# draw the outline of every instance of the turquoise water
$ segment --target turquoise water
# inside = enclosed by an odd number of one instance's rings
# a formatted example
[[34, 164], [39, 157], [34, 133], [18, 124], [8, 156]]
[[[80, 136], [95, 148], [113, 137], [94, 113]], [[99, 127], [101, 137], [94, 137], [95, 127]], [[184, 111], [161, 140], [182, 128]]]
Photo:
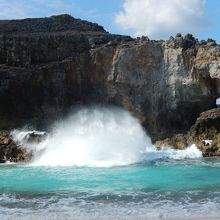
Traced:
[[38, 167], [22, 165], [4, 165], [0, 166], [0, 219], [10, 219], [21, 216], [25, 216], [41, 218], [73, 218], [86, 219], [112, 217], [158, 217], [164, 219], [169, 217], [208, 216], [220, 216], [220, 159], [212, 159], [165, 160], [160, 159], [132, 165], [104, 168], [74, 167]]

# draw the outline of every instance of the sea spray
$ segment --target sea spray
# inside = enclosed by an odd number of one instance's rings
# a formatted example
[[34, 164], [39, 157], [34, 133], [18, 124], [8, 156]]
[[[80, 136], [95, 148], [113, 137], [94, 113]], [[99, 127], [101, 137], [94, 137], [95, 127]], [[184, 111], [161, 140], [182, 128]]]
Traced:
[[124, 110], [117, 108], [92, 107], [94, 108], [84, 108], [76, 112], [65, 120], [54, 125], [54, 127], [46, 140], [36, 145], [35, 146], [35, 154], [32, 165], [49, 166], [104, 166], [125, 165], [138, 162], [141, 160], [146, 148], [152, 145], [150, 139], [146, 134], [139, 122], [131, 114]]
[[[157, 151], [151, 142], [151, 140], [142, 127], [137, 119], [133, 117], [130, 113], [122, 109], [114, 107], [92, 107], [88, 108], [83, 108], [75, 112], [64, 120], [54, 124], [53, 128], [45, 140], [39, 143], [28, 143], [25, 138], [31, 131], [20, 131], [16, 130], [12, 132], [12, 135], [16, 141], [32, 150], [34, 156], [31, 165], [38, 166], [80, 166], [105, 167], [131, 164], [140, 162], [144, 160], [171, 159], [176, 159], [197, 158], [202, 156], [202, 153], [193, 145], [184, 150], [164, 149], [160, 151]], [[39, 131], [39, 135], [45, 134], [40, 132]]]

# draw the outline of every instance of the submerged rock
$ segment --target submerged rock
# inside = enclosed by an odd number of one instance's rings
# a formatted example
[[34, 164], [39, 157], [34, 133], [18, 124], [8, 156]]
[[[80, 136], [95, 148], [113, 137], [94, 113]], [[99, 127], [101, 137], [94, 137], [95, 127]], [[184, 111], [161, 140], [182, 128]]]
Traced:
[[193, 143], [202, 151], [204, 156], [220, 156], [220, 108], [215, 108], [201, 113], [200, 117], [196, 120], [196, 122], [191, 128], [188, 135], [188, 143]]

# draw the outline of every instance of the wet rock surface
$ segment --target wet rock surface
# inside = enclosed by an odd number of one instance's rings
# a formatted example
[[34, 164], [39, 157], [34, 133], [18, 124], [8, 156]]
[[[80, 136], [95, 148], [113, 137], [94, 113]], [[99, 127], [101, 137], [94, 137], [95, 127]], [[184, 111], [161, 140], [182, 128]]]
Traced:
[[160, 140], [155, 142], [155, 148], [156, 146], [157, 150], [161, 150], [161, 149], [169, 147], [172, 148], [180, 150], [186, 149], [186, 148], [188, 145], [187, 140], [187, 136], [182, 134], [177, 134], [173, 136], [174, 137], [163, 139], [165, 140]]
[[9, 132], [5, 130], [1, 130], [3, 131], [0, 131], [0, 163], [13, 162], [27, 162], [31, 157], [31, 152], [30, 152], [25, 148], [21, 146], [19, 146], [14, 142], [10, 136]]

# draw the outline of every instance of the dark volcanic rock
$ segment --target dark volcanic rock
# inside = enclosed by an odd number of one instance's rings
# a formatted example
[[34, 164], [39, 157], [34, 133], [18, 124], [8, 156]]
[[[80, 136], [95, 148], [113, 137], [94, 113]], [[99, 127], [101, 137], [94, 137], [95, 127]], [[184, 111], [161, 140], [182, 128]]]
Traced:
[[110, 41], [115, 43], [123, 41], [131, 41], [130, 37], [115, 35], [114, 36], [106, 32], [103, 27], [93, 23], [74, 18], [69, 15], [60, 15], [47, 18], [34, 18], [18, 20], [0, 20], [0, 64], [6, 64], [10, 66], [25, 66], [35, 64], [47, 63], [54, 61], [62, 61], [64, 58], [78, 56], [82, 53], [89, 52], [91, 46], [108, 43]]
[[70, 31], [97, 32], [106, 33], [106, 32], [103, 27], [98, 25], [98, 24], [93, 23], [79, 19], [74, 18], [71, 16], [67, 14], [61, 14], [63, 15], [52, 16], [48, 18], [30, 18], [19, 20], [1, 20], [0, 23], [0, 34], [22, 34], [27, 33], [29, 34], [47, 32], [45, 33], [52, 32], [61, 32]]
[[154, 140], [175, 134], [186, 132], [196, 120], [200, 113], [215, 106], [215, 100], [220, 94], [220, 47], [212, 42], [200, 43], [190, 35], [184, 37], [180, 35], [168, 41], [135, 40], [127, 36], [113, 35], [105, 32], [103, 28], [95, 24], [75, 19], [67, 15], [55, 16], [56, 17], [5, 21], [0, 21], [0, 129], [9, 129], [19, 126], [30, 124], [40, 129], [44, 128], [54, 121], [63, 117], [73, 108], [79, 105], [86, 105], [93, 103], [117, 105], [131, 111], [142, 123]]
[[190, 143], [194, 143], [196, 144], [198, 148], [202, 150], [204, 156], [220, 156], [220, 108], [215, 108], [217, 109], [212, 109], [202, 113], [195, 123], [191, 128], [188, 137], [188, 142]]

